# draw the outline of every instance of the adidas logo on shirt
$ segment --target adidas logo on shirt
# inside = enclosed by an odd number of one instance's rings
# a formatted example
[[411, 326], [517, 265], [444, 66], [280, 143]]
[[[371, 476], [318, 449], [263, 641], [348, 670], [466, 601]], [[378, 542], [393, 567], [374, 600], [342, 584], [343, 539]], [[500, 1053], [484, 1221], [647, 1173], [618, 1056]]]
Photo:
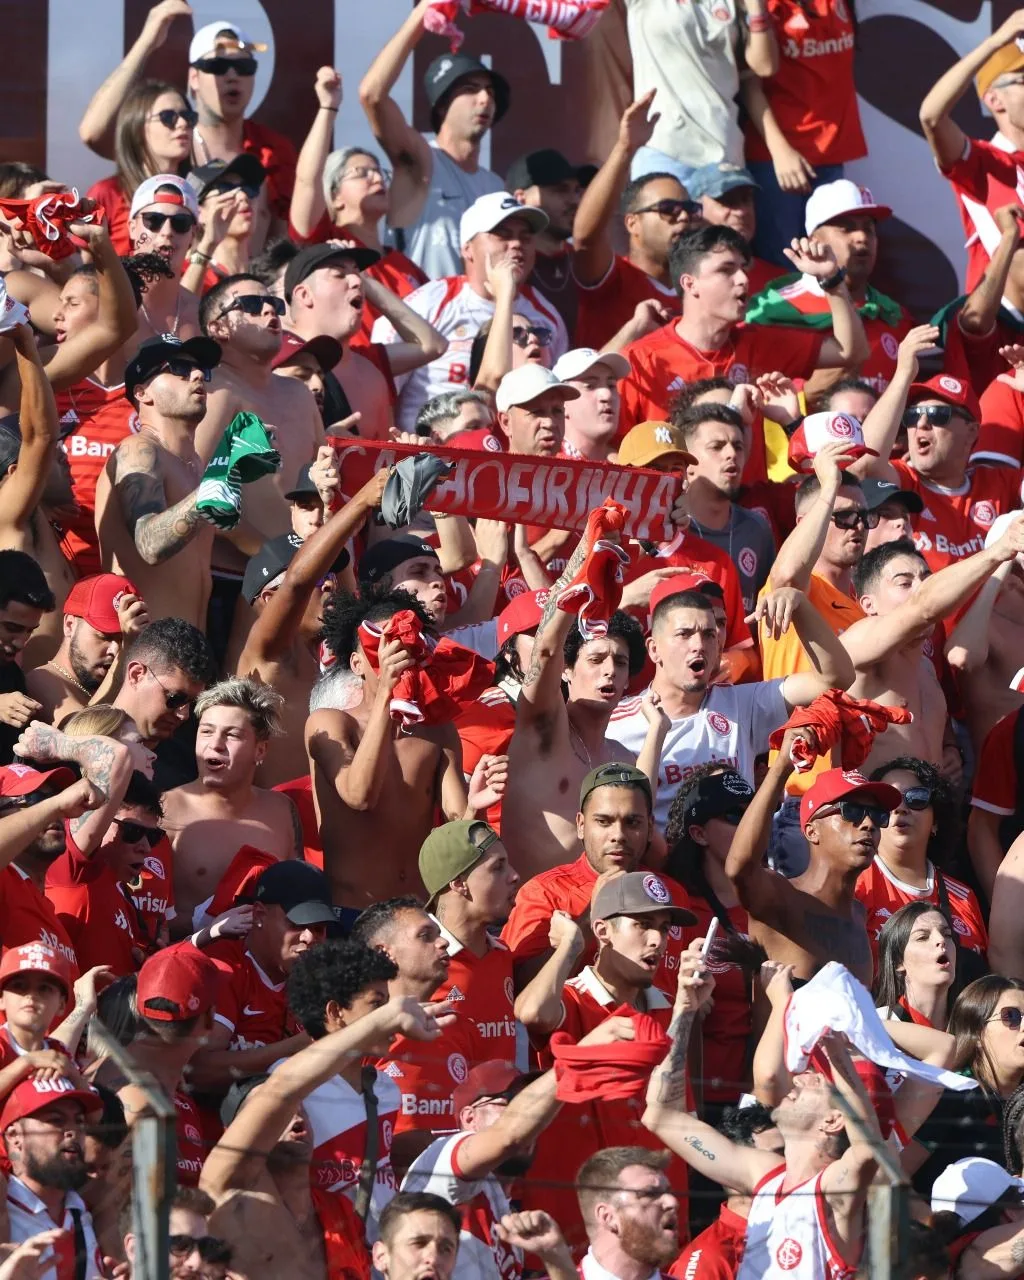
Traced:
[[676, 392], [682, 389], [685, 385], [685, 379], [681, 376], [676, 376], [668, 385], [667, 390], [670, 392]]
[[382, 1072], [392, 1078], [402, 1078], [403, 1074], [397, 1063], [390, 1061], [382, 1068]]
[[446, 1001], [464, 1001], [466, 998], [459, 988], [457, 986], [453, 985], [448, 993], [444, 997]]
[[920, 519], [936, 522], [936, 518], [929, 508], [925, 507], [920, 514]]

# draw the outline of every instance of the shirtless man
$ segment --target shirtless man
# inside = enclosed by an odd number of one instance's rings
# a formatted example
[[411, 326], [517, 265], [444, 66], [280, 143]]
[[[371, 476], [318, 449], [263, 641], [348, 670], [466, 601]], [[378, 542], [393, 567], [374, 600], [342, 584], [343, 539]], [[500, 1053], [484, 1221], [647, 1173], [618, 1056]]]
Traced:
[[297, 812], [289, 797], [254, 785], [254, 777], [272, 738], [281, 734], [282, 697], [272, 689], [255, 681], [236, 677], [213, 686], [198, 697], [195, 705], [197, 780], [166, 792], [163, 797], [164, 825], [174, 849], [175, 900], [182, 936], [191, 933], [194, 909], [213, 895], [222, 876], [241, 847], [249, 845], [281, 859], [301, 858], [303, 846]]
[[135, 594], [133, 584], [126, 578], [111, 573], [80, 579], [72, 589], [64, 605], [62, 643], [54, 657], [26, 674], [27, 691], [41, 704], [40, 718], [59, 726], [66, 717], [88, 705], [112, 702], [123, 678], [123, 654], [126, 647], [150, 621], [144, 601]]
[[[220, 356], [220, 347], [208, 338], [196, 337], [184, 343], [159, 338], [144, 342], [125, 372], [125, 393], [137, 406], [140, 430], [121, 441], [96, 484], [96, 524], [103, 566], [130, 578], [147, 603], [151, 618], [180, 617], [204, 629], [211, 584], [211, 554], [215, 529], [201, 517], [196, 505], [203, 466], [196, 449], [196, 430], [207, 411], [207, 381]], [[173, 559], [171, 571], [163, 566]]]
[[943, 760], [943, 743], [947, 719], [946, 701], [931, 661], [921, 649], [939, 621], [947, 617], [999, 568], [1024, 549], [1024, 517], [1018, 517], [986, 550], [955, 561], [932, 575], [925, 560], [909, 540], [886, 543], [864, 556], [854, 573], [854, 587], [865, 616], [845, 630], [840, 640], [853, 661], [858, 676], [849, 689], [853, 696], [909, 710], [915, 719], [907, 725], [893, 725], [876, 738], [863, 768], [866, 773], [899, 756], [916, 756], [939, 766]]
[[749, 915], [749, 936], [764, 946], [771, 961], [793, 965], [795, 978], [806, 980], [831, 959], [844, 964], [867, 988], [871, 987], [873, 966], [864, 906], [853, 896], [858, 875], [869, 865], [877, 851], [881, 827], [888, 824], [889, 813], [901, 804], [901, 792], [885, 783], [871, 783], [859, 773], [832, 769], [820, 774], [800, 802], [800, 824], [811, 854], [808, 869], [791, 880], [763, 865], [773, 816], [783, 795], [786, 780], [795, 768], [789, 754], [795, 737], [809, 737], [804, 730], [790, 731], [737, 827], [724, 867]]
[[301, 467], [314, 460], [325, 433], [313, 394], [297, 380], [273, 376], [273, 363], [281, 348], [283, 303], [269, 294], [255, 276], [242, 274], [228, 277], [203, 295], [200, 311], [203, 332], [222, 346], [222, 358], [211, 383], [207, 413], [196, 433], [196, 446], [205, 466], [213, 456], [226, 427], [240, 410], [255, 412], [266, 425], [282, 462], [275, 476], [266, 476], [247, 487], [243, 504], [243, 526], [216, 542], [214, 563], [217, 568], [241, 572], [246, 557], [257, 552], [264, 541], [289, 531], [291, 514], [285, 497]]
[[199, 213], [195, 191], [183, 178], [172, 174], [159, 174], [144, 180], [135, 191], [130, 208], [129, 233], [134, 254], [156, 254], [170, 267], [170, 277], [158, 276], [148, 282], [138, 310], [138, 328], [135, 336], [126, 347], [125, 354], [130, 359], [144, 341], [170, 336], [184, 342], [200, 334], [199, 299], [180, 285], [186, 258], [194, 240]]
[[379, 674], [374, 671], [358, 636], [363, 621], [379, 627], [401, 610], [414, 610], [425, 627], [430, 620], [414, 597], [405, 592], [381, 592], [370, 588], [360, 597], [331, 598], [325, 610], [324, 639], [340, 668], [350, 668], [363, 685], [358, 703], [343, 710], [322, 708], [313, 712], [306, 723], [305, 742], [310, 762], [316, 811], [323, 841], [325, 866], [336, 903], [357, 911], [378, 900], [422, 890], [416, 863], [419, 848], [434, 824], [438, 806], [447, 821], [481, 816], [501, 793], [492, 783], [496, 758], [482, 756], [467, 788], [463, 773], [461, 745], [454, 725], [418, 726], [404, 731], [390, 715], [391, 695], [401, 675], [412, 666], [412, 659], [399, 641], [383, 638], [378, 649]]
[[319, 648], [324, 602], [337, 587], [336, 573], [347, 561], [346, 543], [357, 534], [373, 510], [378, 509], [389, 472], [383, 468], [343, 507], [301, 544], [294, 533], [272, 541], [250, 563], [243, 580], [243, 592], [257, 613], [237, 665], [237, 672], [271, 685], [284, 699], [281, 715], [283, 734], [270, 742], [261, 769], [261, 781], [270, 786], [293, 779], [302, 769], [302, 759], [297, 761], [295, 747], [303, 735], [311, 691], [320, 673]]

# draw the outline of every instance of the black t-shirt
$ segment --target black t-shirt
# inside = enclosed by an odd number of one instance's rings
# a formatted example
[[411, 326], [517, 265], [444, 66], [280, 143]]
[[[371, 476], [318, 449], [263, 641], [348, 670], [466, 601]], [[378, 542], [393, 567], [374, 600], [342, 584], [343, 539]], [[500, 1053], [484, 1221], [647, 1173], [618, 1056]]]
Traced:
[[[14, 692], [27, 693], [24, 675], [19, 665], [15, 661], [0, 663], [0, 694]], [[15, 760], [13, 748], [22, 731], [22, 729], [0, 722], [0, 765], [5, 766], [10, 764]]]

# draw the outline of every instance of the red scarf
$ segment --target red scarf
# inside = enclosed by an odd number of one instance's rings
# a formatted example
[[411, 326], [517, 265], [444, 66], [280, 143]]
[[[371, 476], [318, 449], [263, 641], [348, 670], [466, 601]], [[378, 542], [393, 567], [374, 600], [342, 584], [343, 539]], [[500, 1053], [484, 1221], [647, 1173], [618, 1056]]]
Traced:
[[58, 261], [69, 256], [83, 246], [67, 230], [72, 222], [91, 223], [101, 220], [97, 212], [83, 212], [78, 191], [74, 188], [69, 192], [53, 192], [31, 200], [13, 199], [0, 199], [0, 215], [8, 222], [19, 222], [32, 236], [37, 249], [53, 260]]
[[364, 1242], [364, 1228], [347, 1196], [342, 1193], [331, 1193], [317, 1187], [311, 1187], [312, 1202], [323, 1235], [326, 1259], [326, 1274], [329, 1280], [370, 1280], [370, 1257]]
[[910, 1019], [914, 1024], [934, 1029], [934, 1025], [921, 1013], [909, 1005], [905, 996], [901, 996], [897, 1003], [908, 1015]]
[[808, 728], [814, 731], [815, 742], [811, 744], [799, 738], [792, 746], [792, 756], [797, 772], [805, 772], [811, 768], [816, 757], [824, 755], [836, 745], [840, 746], [839, 759], [842, 769], [857, 769], [868, 757], [875, 737], [891, 724], [905, 724], [912, 721], [912, 713], [900, 708], [885, 706], [872, 701], [857, 699], [837, 689], [830, 689], [805, 707], [796, 708], [785, 725], [773, 732], [768, 739], [770, 748], [778, 751], [788, 728]]
[[624, 566], [629, 565], [629, 555], [621, 545], [609, 539], [609, 535], [621, 532], [625, 525], [627, 512], [623, 506], [609, 498], [599, 507], [590, 513], [584, 538], [589, 549], [577, 574], [558, 596], [557, 607], [564, 612], [576, 612], [579, 629], [585, 640], [606, 636], [610, 619], [618, 607], [622, 592]]
[[465, 37], [455, 23], [455, 17], [463, 10], [471, 17], [484, 13], [497, 13], [532, 22], [547, 23], [549, 36], [554, 39], [582, 39], [595, 27], [610, 0], [434, 0], [424, 16], [424, 26], [426, 30], [449, 38], [451, 51], [456, 53]]

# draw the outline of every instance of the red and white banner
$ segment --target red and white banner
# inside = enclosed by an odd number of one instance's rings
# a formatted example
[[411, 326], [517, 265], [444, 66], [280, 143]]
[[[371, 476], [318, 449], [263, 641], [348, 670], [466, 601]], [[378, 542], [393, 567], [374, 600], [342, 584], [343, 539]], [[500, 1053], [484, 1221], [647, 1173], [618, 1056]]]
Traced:
[[657, 542], [670, 540], [677, 532], [671, 521], [671, 511], [681, 491], [681, 477], [650, 470], [575, 459], [492, 453], [432, 445], [427, 449], [413, 445], [332, 438], [338, 455], [342, 495], [347, 501], [382, 467], [389, 467], [401, 458], [426, 451], [455, 462], [454, 470], [438, 484], [429, 498], [429, 509], [449, 514], [505, 520], [509, 522], [584, 532], [590, 512], [610, 497], [626, 509], [625, 532], [633, 537]]

